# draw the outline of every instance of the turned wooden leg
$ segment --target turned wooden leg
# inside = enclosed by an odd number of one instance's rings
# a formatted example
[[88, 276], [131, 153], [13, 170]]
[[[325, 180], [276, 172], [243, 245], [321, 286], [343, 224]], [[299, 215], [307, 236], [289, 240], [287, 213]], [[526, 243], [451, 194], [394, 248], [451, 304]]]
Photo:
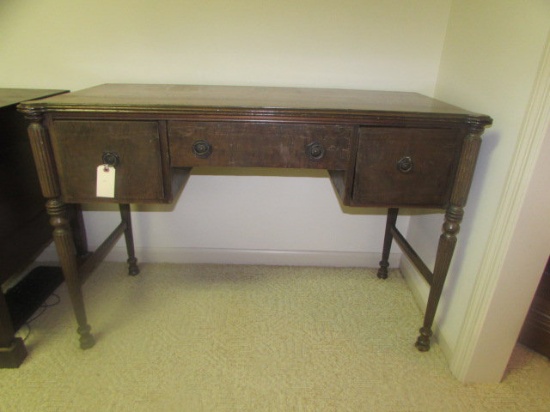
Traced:
[[129, 266], [129, 275], [135, 276], [135, 275], [139, 274], [139, 268], [137, 264], [137, 259], [135, 256], [133, 234], [131, 221], [130, 204], [119, 204], [122, 222], [126, 223], [126, 228], [124, 232], [125, 239], [128, 257], [127, 261]]
[[457, 240], [456, 236], [459, 232], [464, 213], [463, 207], [466, 203], [469, 190], [472, 181], [474, 170], [481, 143], [481, 136], [485, 126], [475, 122], [470, 124], [470, 129], [463, 146], [455, 184], [451, 195], [450, 206], [447, 208], [438, 247], [429, 297], [423, 325], [415, 346], [421, 351], [427, 351], [430, 347], [430, 338], [432, 334], [432, 325], [453, 254]]
[[91, 329], [87, 322], [80, 281], [78, 271], [76, 250], [70, 225], [66, 206], [60, 199], [49, 199], [46, 204], [46, 209], [50, 217], [50, 221], [54, 229], [53, 236], [62, 269], [78, 325], [78, 332], [80, 336], [80, 347], [83, 349], [91, 348], [95, 343], [94, 337], [89, 333]]
[[421, 329], [415, 345], [419, 351], [428, 351], [430, 348], [430, 339], [432, 335], [432, 326], [436, 311], [454, 251], [457, 240], [456, 236], [460, 230], [460, 226], [463, 216], [463, 208], [458, 206], [450, 206], [447, 210], [439, 242], [433, 276], [433, 280], [431, 286], [423, 325]]
[[383, 247], [382, 259], [379, 263], [380, 267], [377, 273], [377, 277], [381, 279], [386, 279], [388, 276], [389, 258], [393, 237], [391, 232], [391, 228], [395, 225], [397, 218], [399, 209], [395, 208], [389, 208], [388, 210], [385, 233]]
[[[54, 158], [48, 133], [43, 124], [43, 114], [41, 110], [30, 110], [24, 113], [30, 123], [28, 127], [29, 138], [42, 192], [45, 198], [49, 199], [46, 203], [46, 210], [50, 217], [50, 222], [53, 227], [53, 238], [62, 269], [78, 324], [77, 330], [80, 335], [80, 346], [83, 350], [91, 347], [96, 343], [90, 332], [90, 327], [87, 322], [77, 264], [77, 250], [70, 220], [70, 214], [66, 206], [60, 199], [61, 192], [57, 178]], [[85, 254], [87, 249], [83, 223], [77, 209], [77, 217], [73, 219], [77, 234], [76, 238], [78, 245], [79, 254]]]

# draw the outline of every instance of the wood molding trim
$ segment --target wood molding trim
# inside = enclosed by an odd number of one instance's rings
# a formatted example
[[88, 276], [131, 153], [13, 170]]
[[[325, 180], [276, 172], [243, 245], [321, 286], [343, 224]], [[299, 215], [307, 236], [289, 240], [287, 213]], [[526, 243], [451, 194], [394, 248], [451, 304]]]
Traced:
[[509, 248], [519, 215], [536, 162], [550, 122], [550, 34], [544, 50], [530, 100], [520, 132], [520, 137], [503, 195], [490, 238], [482, 261], [466, 315], [450, 364], [451, 371], [462, 382], [476, 380], [472, 373], [475, 367], [473, 360], [478, 347], [479, 340], [490, 306], [492, 296], [496, 288], [502, 270], [502, 266]]

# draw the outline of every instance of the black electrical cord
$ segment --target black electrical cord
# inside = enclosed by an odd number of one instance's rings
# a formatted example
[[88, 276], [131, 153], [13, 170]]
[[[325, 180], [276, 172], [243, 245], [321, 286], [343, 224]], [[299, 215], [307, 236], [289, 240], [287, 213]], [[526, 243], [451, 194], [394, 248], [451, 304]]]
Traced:
[[[25, 322], [22, 327], [26, 327], [27, 331], [25, 335], [22, 339], [25, 342], [31, 334], [32, 329], [30, 324], [34, 321], [40, 317], [46, 312], [48, 308], [55, 306], [59, 304], [61, 300], [60, 296], [53, 292], [48, 298], [39, 308], [34, 315]], [[56, 299], [51, 303], [47, 302], [52, 298]]]

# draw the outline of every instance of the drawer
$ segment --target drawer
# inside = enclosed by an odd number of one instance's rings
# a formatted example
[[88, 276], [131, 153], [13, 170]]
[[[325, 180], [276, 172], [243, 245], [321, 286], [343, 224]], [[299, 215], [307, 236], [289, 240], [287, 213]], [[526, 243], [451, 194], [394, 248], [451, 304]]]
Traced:
[[330, 125], [234, 122], [190, 122], [176, 121], [169, 122], [168, 129], [170, 143], [171, 165], [177, 167], [215, 166], [246, 167], [303, 168], [342, 170], [348, 168], [353, 127]]
[[[59, 180], [63, 199], [67, 202], [121, 202], [125, 203], [167, 201], [169, 196], [166, 192], [163, 171], [163, 162], [158, 123], [149, 121], [116, 121], [56, 120], [50, 128], [52, 145], [59, 176]], [[97, 167], [103, 164], [103, 153], [111, 153], [116, 155], [118, 162], [115, 168], [115, 198], [96, 197]]]
[[351, 203], [356, 206], [404, 206], [445, 207], [448, 203], [454, 182], [462, 145], [462, 139], [459, 131], [452, 129], [412, 129], [390, 128], [369, 128], [365, 127], [360, 129]]

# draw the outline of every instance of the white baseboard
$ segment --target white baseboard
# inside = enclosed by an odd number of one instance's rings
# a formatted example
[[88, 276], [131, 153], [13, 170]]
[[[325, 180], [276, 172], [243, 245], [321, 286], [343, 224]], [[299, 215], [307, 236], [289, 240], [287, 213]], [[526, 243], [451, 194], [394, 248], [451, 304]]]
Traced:
[[[345, 267], [378, 267], [382, 253], [368, 252], [320, 251], [300, 251], [256, 250], [200, 248], [136, 248], [136, 255], [139, 262], [190, 263], [268, 265], [293, 266], [322, 266]], [[127, 260], [126, 248], [115, 246], [110, 254], [106, 257], [106, 261], [122, 262]], [[40, 257], [39, 261], [57, 261], [55, 248], [49, 246]], [[395, 268], [399, 266], [400, 253], [391, 253], [390, 258], [390, 265]]]

